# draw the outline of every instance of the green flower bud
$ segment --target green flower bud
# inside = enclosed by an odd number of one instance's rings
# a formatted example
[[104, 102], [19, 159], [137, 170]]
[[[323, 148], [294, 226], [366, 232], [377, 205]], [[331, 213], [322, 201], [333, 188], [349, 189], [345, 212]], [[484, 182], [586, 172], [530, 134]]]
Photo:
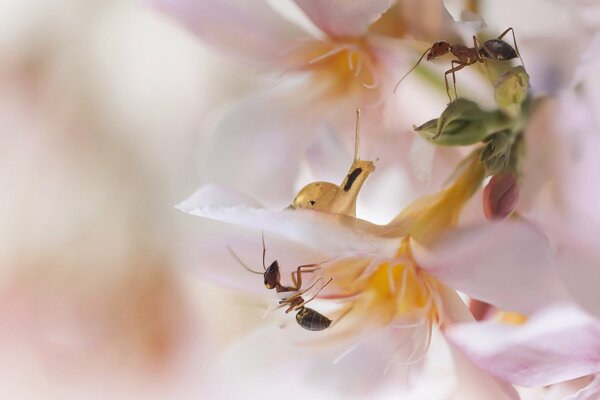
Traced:
[[470, 145], [484, 140], [492, 131], [505, 128], [509, 122], [500, 112], [490, 112], [482, 110], [477, 104], [469, 100], [463, 98], [459, 98], [451, 103], [450, 103], [438, 119], [433, 119], [418, 127], [414, 128], [420, 136], [437, 145], [450, 146]]
[[510, 130], [504, 130], [490, 135], [485, 141], [487, 144], [481, 153], [480, 158], [484, 165], [486, 171], [486, 175], [494, 175], [503, 170], [507, 167], [511, 159], [511, 150], [513, 139]]
[[508, 115], [513, 118], [519, 115], [521, 110], [521, 106], [527, 97], [529, 88], [529, 76], [522, 66], [518, 66], [513, 68], [502, 76], [495, 85], [495, 94], [494, 92], [495, 101], [499, 108]]

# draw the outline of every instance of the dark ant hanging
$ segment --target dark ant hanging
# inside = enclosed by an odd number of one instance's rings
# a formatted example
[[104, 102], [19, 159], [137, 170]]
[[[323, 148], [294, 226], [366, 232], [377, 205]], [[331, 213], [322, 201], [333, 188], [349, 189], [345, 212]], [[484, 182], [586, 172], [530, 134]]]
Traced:
[[278, 261], [273, 261], [267, 269], [265, 263], [266, 249], [263, 235], [262, 240], [263, 250], [262, 257], [262, 261], [264, 272], [254, 271], [245, 264], [228, 245], [228, 249], [237, 261], [247, 270], [252, 273], [264, 275], [264, 284], [267, 289], [274, 289], [281, 299], [279, 302], [280, 307], [288, 307], [285, 312], [297, 311], [296, 318], [297, 323], [305, 329], [313, 331], [320, 331], [328, 328], [332, 321], [328, 318], [316, 311], [304, 306], [308, 303], [316, 298], [320, 291], [332, 281], [331, 277], [310, 299], [306, 300], [302, 297], [307, 291], [311, 289], [319, 282], [323, 282], [322, 277], [306, 289], [302, 290], [302, 273], [313, 273], [321, 267], [317, 264], [310, 264], [298, 266], [291, 274], [293, 286], [285, 286], [281, 284], [281, 276]]
[[[451, 68], [445, 72], [444, 76], [447, 93], [451, 102], [448, 80], [448, 74], [452, 74], [453, 83], [455, 98], [457, 97], [455, 72], [478, 62], [483, 63], [487, 60], [500, 61], [505, 61], [514, 59], [518, 57], [523, 65], [523, 61], [519, 53], [515, 36], [514, 30], [511, 26], [503, 32], [498, 38], [485, 41], [482, 46], [476, 36], [473, 36], [473, 48], [462, 44], [451, 44], [447, 41], [438, 41], [425, 51], [414, 66], [398, 81], [394, 88], [394, 94], [402, 81], [419, 65], [423, 58], [427, 55], [427, 62], [450, 53], [458, 59], [451, 60]], [[501, 39], [509, 32], [512, 32], [514, 48]]]

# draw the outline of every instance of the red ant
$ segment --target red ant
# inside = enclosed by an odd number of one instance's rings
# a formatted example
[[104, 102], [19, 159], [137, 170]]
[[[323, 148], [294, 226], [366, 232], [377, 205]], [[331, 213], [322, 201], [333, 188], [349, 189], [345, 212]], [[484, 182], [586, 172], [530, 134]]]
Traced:
[[320, 291], [332, 281], [331, 277], [309, 300], [304, 300], [302, 296], [309, 290], [313, 288], [319, 281], [323, 281], [322, 277], [305, 290], [301, 290], [302, 286], [302, 273], [314, 273], [320, 268], [319, 264], [310, 264], [298, 266], [296, 270], [291, 273], [293, 286], [285, 286], [281, 284], [281, 276], [278, 261], [273, 261], [268, 268], [265, 265], [266, 248], [263, 234], [262, 241], [263, 248], [262, 259], [264, 272], [255, 271], [248, 267], [228, 245], [229, 251], [244, 268], [250, 272], [263, 275], [264, 279], [264, 284], [267, 289], [275, 289], [281, 300], [279, 301], [280, 307], [288, 307], [285, 312], [298, 311], [296, 315], [296, 319], [299, 325], [307, 330], [316, 331], [320, 331], [329, 327], [332, 321], [328, 318], [316, 311], [304, 306], [308, 303], [316, 298]]
[[[452, 74], [455, 98], [457, 97], [455, 72], [459, 71], [465, 67], [479, 62], [484, 63], [486, 59], [497, 61], [504, 61], [511, 60], [517, 57], [523, 62], [519, 53], [513, 28], [511, 27], [507, 29], [496, 39], [486, 40], [482, 46], [476, 36], [473, 36], [473, 47], [468, 47], [462, 44], [451, 44], [446, 41], [438, 41], [425, 51], [414, 66], [398, 81], [394, 88], [394, 94], [400, 84], [419, 64], [423, 58], [427, 55], [427, 61], [431, 61], [446, 54], [450, 53], [456, 57], [457, 59], [451, 61], [451, 68], [445, 72], [444, 76], [448, 97], [452, 101], [450, 94], [448, 80], [448, 74]], [[507, 43], [501, 40], [509, 31], [513, 34], [514, 49]]]

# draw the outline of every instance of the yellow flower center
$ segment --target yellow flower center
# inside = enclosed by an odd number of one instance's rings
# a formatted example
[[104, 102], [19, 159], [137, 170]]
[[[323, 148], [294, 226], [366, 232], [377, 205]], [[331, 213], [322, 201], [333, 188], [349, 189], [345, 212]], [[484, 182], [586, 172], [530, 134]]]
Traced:
[[304, 69], [312, 72], [314, 84], [324, 86], [328, 94], [335, 96], [355, 94], [367, 94], [379, 86], [379, 80], [375, 71], [377, 61], [369, 44], [364, 40], [349, 40], [345, 41], [312, 41], [299, 52], [299, 56], [306, 61]]
[[406, 238], [399, 250], [396, 258], [379, 260], [367, 258], [345, 260], [328, 267], [324, 273], [329, 276], [333, 277], [332, 291], [337, 293], [331, 297], [347, 299], [354, 315], [359, 315], [378, 325], [399, 324], [410, 324], [426, 319], [433, 322], [437, 317], [436, 299], [437, 281], [418, 267], [410, 254], [409, 240]]

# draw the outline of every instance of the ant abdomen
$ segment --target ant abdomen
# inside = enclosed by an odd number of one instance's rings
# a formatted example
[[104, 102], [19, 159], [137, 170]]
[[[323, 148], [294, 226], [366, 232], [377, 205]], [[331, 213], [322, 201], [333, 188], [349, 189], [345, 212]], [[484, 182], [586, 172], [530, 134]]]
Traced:
[[492, 60], [501, 61], [509, 60], [519, 57], [515, 49], [507, 43], [501, 40], [497, 39], [492, 39], [484, 42], [483, 46], [479, 50], [482, 57], [484, 57]]
[[330, 325], [332, 321], [328, 318], [316, 311], [306, 307], [301, 308], [296, 315], [296, 319], [299, 325], [305, 329], [313, 331], [319, 331], [327, 329]]

